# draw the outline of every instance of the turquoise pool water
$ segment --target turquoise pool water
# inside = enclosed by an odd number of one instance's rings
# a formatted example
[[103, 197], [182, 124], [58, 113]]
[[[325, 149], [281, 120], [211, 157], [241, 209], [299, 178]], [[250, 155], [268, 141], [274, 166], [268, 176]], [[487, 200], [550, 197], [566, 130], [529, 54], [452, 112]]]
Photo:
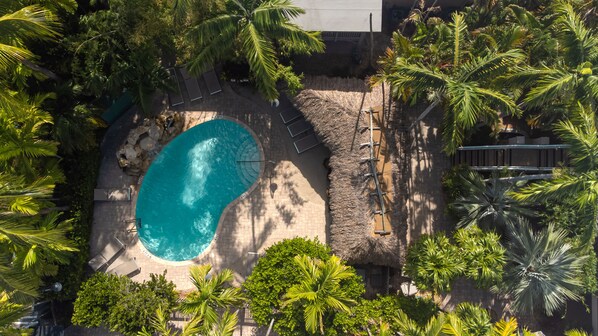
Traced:
[[156, 256], [171, 261], [189, 260], [197, 256], [208, 247], [214, 236], [221, 215], [226, 206], [249, 188], [257, 179], [260, 173], [261, 157], [259, 147], [250, 132], [238, 123], [226, 120], [213, 120], [198, 125], [179, 135], [162, 150], [152, 163], [143, 180], [136, 204], [136, 217], [141, 221], [138, 229], [139, 237], [146, 249]]

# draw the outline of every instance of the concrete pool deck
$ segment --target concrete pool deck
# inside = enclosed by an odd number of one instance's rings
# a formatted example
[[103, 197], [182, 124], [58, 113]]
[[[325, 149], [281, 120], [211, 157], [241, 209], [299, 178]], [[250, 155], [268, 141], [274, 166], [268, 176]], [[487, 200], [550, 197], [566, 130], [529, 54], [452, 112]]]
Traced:
[[122, 188], [133, 186], [133, 202], [95, 202], [90, 251], [92, 256], [99, 252], [111, 238], [116, 236], [127, 244], [125, 253], [136, 261], [142, 270], [131, 278], [136, 281], [148, 280], [151, 273], [166, 273], [166, 277], [175, 283], [178, 290], [185, 291], [194, 288], [188, 278], [188, 265], [210, 263], [216, 271], [226, 268], [233, 270], [237, 285], [244, 280], [256, 258], [255, 253], [262, 253], [266, 248], [283, 239], [297, 237], [319, 238], [323, 243], [327, 241], [328, 218], [326, 201], [327, 183], [327, 171], [323, 163], [329, 152], [323, 145], [301, 155], [297, 155], [287, 131], [278, 115], [279, 111], [260, 99], [257, 95], [243, 88], [235, 92], [228, 85], [223, 85], [223, 93], [207, 97], [191, 106], [187, 105], [178, 111], [185, 112], [185, 129], [198, 123], [216, 118], [226, 117], [238, 120], [253, 129], [264, 150], [265, 169], [254, 190], [230, 207], [224, 214], [211, 248], [191, 262], [181, 263], [163, 261], [146, 252], [128, 220], [135, 218], [135, 199], [140, 186], [138, 178], [127, 175], [118, 166], [115, 153], [126, 137], [129, 130], [143, 119], [135, 110], [129, 112], [108, 129], [101, 147], [102, 159], [97, 188]]

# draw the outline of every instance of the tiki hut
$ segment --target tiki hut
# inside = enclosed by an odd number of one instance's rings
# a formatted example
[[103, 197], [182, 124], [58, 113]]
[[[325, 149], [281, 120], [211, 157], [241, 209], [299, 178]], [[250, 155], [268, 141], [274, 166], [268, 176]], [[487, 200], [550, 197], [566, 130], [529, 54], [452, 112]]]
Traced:
[[[369, 149], [360, 145], [369, 141], [369, 132], [362, 129], [369, 124], [369, 114], [362, 111], [372, 108], [379, 108], [385, 117], [384, 123], [391, 123], [391, 113], [382, 109], [383, 103], [382, 89], [378, 87], [370, 91], [363, 80], [320, 77], [308, 77], [305, 81], [305, 88], [292, 100], [295, 105], [313, 125], [316, 133], [331, 153], [329, 164], [331, 171], [329, 175], [329, 207], [331, 218], [329, 242], [334, 253], [353, 264], [370, 264], [397, 267], [404, 253], [405, 243], [405, 231], [399, 206], [391, 206], [390, 212], [391, 222], [390, 235], [383, 236], [375, 233], [373, 224], [374, 210], [370, 187], [364, 175], [369, 171], [367, 164], [363, 164], [362, 159], [367, 156]], [[390, 155], [393, 163], [392, 174], [396, 174], [397, 148], [393, 136], [389, 136], [388, 150], [386, 155]], [[392, 185], [386, 187], [393, 189]]]

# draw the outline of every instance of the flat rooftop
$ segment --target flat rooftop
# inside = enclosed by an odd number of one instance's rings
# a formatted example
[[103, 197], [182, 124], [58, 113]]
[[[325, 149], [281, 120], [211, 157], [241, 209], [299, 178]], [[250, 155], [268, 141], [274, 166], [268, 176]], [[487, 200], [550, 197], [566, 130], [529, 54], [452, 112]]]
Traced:
[[306, 13], [293, 21], [307, 31], [348, 32], [370, 32], [370, 12], [372, 15], [372, 28], [373, 32], [381, 32], [382, 24], [382, 0], [294, 0], [293, 4], [304, 9]]

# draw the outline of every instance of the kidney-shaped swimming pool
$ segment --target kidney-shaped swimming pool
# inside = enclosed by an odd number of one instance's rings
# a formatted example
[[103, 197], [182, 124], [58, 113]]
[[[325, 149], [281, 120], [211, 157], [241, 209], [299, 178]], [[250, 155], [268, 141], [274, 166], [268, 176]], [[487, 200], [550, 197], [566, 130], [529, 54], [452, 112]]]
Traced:
[[178, 136], [165, 147], [151, 164], [143, 180], [137, 201], [136, 210], [139, 237], [146, 249], [156, 256], [171, 261], [182, 261], [195, 258], [207, 248], [213, 239], [222, 213], [228, 204], [237, 198], [251, 187], [259, 176], [262, 162], [261, 151], [252, 134], [243, 126], [233, 121], [218, 119], [199, 124]]

